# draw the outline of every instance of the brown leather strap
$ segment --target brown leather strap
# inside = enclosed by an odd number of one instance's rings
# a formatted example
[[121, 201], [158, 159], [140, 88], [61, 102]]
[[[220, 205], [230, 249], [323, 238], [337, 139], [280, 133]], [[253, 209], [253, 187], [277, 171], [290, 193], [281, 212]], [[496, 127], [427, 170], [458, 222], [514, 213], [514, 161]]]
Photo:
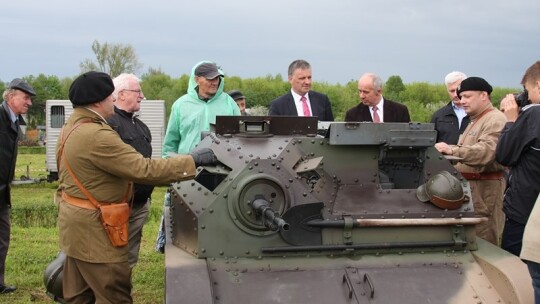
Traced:
[[83, 199], [75, 197], [69, 195], [63, 191], [62, 190], [61, 196], [63, 200], [64, 201], [72, 205], [82, 208], [92, 210], [97, 210], [97, 207], [87, 199]]
[[[63, 164], [65, 164], [68, 171], [75, 183], [81, 191], [95, 207], [95, 209], [100, 209], [101, 203], [97, 201], [78, 179], [75, 175], [70, 166], [64, 154], [64, 149], [65, 143], [74, 130], [86, 123], [90, 123], [92, 121], [89, 119], [84, 119], [74, 125], [72, 129], [68, 133], [64, 140], [63, 135], [63, 128], [62, 133], [60, 138], [61, 140], [59, 155], [57, 161], [58, 167], [60, 164], [60, 157], [63, 161]], [[129, 182], [127, 191], [122, 201], [123, 202], [127, 202], [128, 197], [131, 192], [131, 187], [133, 183]], [[131, 205], [129, 203], [130, 207], [131, 209]]]
[[464, 136], [463, 136], [458, 144], [458, 146], [462, 146], [465, 141], [465, 139], [468, 135], [469, 132], [468, 131], [469, 128], [472, 128], [472, 126], [480, 121], [481, 118], [486, 114], [495, 109], [496, 108], [490, 107], [477, 116], [473, 122], [471, 119], [471, 122], [463, 132]]
[[476, 173], [460, 172], [460, 173], [465, 179], [470, 180], [497, 180], [503, 178], [504, 178], [504, 172], [500, 171], [496, 172], [486, 172]]
[[451, 210], [460, 208], [462, 205], [470, 200], [468, 196], [464, 195], [459, 199], [455, 200], [451, 200], [445, 199], [435, 195], [432, 195], [430, 199], [432, 203], [440, 208], [444, 209], [448, 209]]
[[479, 115], [478, 116], [477, 118], [476, 116], [475, 122], [479, 121], [484, 115], [493, 110], [495, 109], [492, 107], [489, 108], [485, 110]]

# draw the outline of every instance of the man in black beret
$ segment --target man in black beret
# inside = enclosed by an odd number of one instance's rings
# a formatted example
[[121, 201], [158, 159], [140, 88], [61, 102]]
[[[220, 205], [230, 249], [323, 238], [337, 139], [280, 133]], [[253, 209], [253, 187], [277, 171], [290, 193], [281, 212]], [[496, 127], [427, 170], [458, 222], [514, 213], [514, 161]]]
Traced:
[[487, 218], [488, 222], [476, 225], [476, 234], [499, 247], [504, 223], [504, 216], [502, 212], [502, 204], [505, 185], [504, 174], [504, 167], [495, 161], [495, 150], [502, 130], [506, 122], [505, 115], [491, 104], [490, 96], [493, 87], [484, 79], [479, 77], [468, 77], [457, 87], [457, 93], [464, 109], [471, 121], [459, 138], [457, 145], [449, 145], [443, 142], [435, 144], [435, 148], [441, 153], [454, 156], [460, 159], [455, 167], [469, 182], [472, 190], [472, 198], [477, 216]]
[[240, 90], [232, 90], [228, 92], [228, 95], [231, 96], [238, 106], [240, 110], [240, 112], [242, 116], [246, 116], [247, 115], [246, 110], [246, 101], [245, 97]]
[[10, 293], [16, 290], [16, 286], [7, 286], [4, 281], [5, 265], [10, 239], [10, 219], [11, 197], [10, 192], [11, 182], [14, 178], [17, 155], [17, 145], [21, 132], [19, 125], [25, 125], [22, 115], [26, 113], [32, 104], [31, 97], [37, 95], [32, 87], [26, 82], [19, 78], [12, 80], [3, 93], [4, 102], [0, 106], [0, 211], [0, 294]]
[[[94, 202], [109, 205], [123, 206], [131, 200], [131, 181], [147, 184], [162, 185], [193, 178], [195, 174], [196, 165], [211, 165], [216, 161], [212, 151], [193, 151], [191, 155], [182, 155], [166, 159], [148, 159], [124, 142], [105, 120], [114, 114], [114, 99], [112, 95], [115, 88], [110, 76], [101, 72], [89, 72], [76, 77], [69, 90], [69, 97], [75, 108], [62, 130], [56, 151], [59, 169], [59, 185], [55, 198], [58, 205], [58, 223], [61, 249], [65, 254], [63, 274], [63, 298], [66, 303], [132, 303], [131, 290], [131, 269], [128, 262], [129, 247], [126, 242], [129, 235], [122, 234], [126, 243], [121, 245], [110, 240], [102, 224], [100, 210]], [[129, 208], [124, 208], [120, 215], [127, 220], [129, 215]]]

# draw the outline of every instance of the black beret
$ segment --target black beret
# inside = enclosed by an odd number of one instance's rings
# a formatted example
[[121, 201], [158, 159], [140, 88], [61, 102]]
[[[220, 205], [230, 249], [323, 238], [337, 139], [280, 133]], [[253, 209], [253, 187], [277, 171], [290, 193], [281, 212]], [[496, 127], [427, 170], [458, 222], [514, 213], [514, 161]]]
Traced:
[[460, 99], [461, 98], [460, 94], [465, 91], [484, 91], [488, 93], [488, 95], [491, 94], [492, 90], [493, 90], [491, 85], [484, 79], [479, 77], [469, 77], [465, 79], [464, 79], [458, 87], [457, 90], [457, 95]]
[[242, 93], [241, 91], [237, 90], [232, 90], [227, 93], [227, 94], [232, 97], [232, 99], [236, 101], [236, 100], [241, 99], [245, 99], [245, 97]]
[[114, 85], [111, 78], [108, 74], [101, 72], [91, 71], [81, 75], [74, 80], [69, 89], [69, 98], [73, 105], [85, 105], [103, 101], [114, 92]]
[[19, 78], [16, 78], [12, 80], [8, 86], [8, 89], [17, 89], [23, 91], [28, 94], [32, 96], [36, 96], [36, 94], [33, 88], [27, 83], [23, 80]]
[[213, 79], [219, 76], [224, 76], [215, 63], [211, 62], [205, 62], [207, 63], [203, 63], [196, 67], [195, 72], [195, 76], [201, 76], [206, 78], [207, 79]]

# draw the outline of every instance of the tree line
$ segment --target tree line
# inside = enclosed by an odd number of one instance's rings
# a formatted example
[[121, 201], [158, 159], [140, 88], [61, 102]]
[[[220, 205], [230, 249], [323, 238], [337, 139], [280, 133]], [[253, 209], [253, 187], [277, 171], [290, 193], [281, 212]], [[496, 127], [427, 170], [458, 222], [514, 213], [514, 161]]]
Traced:
[[[434, 84], [423, 82], [416, 82], [404, 85], [399, 75], [390, 76], [383, 88], [383, 96], [388, 99], [400, 102], [407, 106], [411, 115], [411, 119], [416, 122], [429, 122], [433, 113], [450, 101], [444, 84]], [[225, 77], [225, 91], [240, 89], [246, 97], [247, 108], [261, 107], [266, 109], [272, 100], [284, 94], [290, 90], [290, 84], [279, 74], [260, 77], [243, 79], [237, 76]], [[45, 101], [52, 99], [68, 99], [69, 86], [76, 76], [61, 79], [56, 76], [47, 76], [42, 73], [37, 76], [32, 75], [23, 77], [35, 90], [38, 95], [33, 98], [33, 106], [29, 109], [27, 122], [30, 128], [45, 124]], [[174, 101], [187, 92], [189, 75], [185, 74], [177, 78], [173, 78], [159, 70], [151, 69], [141, 76], [141, 86], [147, 99], [152, 100], [164, 100], [166, 104], [167, 118]], [[352, 80], [344, 85], [313, 81], [312, 90], [327, 94], [331, 102], [334, 115], [336, 121], [343, 121], [346, 111], [359, 103], [356, 80]], [[519, 91], [515, 88], [507, 88], [495, 87], [491, 95], [493, 104], [498, 107], [500, 101], [506, 94]], [[0, 90], [4, 91], [7, 83], [0, 81]]]
[[[425, 82], [416, 82], [408, 84], [404, 84], [400, 76], [394, 75], [389, 77], [383, 88], [383, 96], [388, 99], [403, 103], [408, 107], [412, 120], [416, 122], [429, 122], [433, 113], [450, 101], [444, 84], [433, 84]], [[236, 89], [241, 90], [246, 97], [246, 108], [257, 108], [257, 115], [265, 115], [270, 102], [290, 90], [290, 84], [279, 74], [243, 79], [237, 76], [225, 76], [225, 91]], [[95, 61], [88, 59], [83, 60], [80, 64], [81, 73], [92, 70], [101, 71], [109, 74], [113, 78], [123, 72], [136, 74], [143, 65], [138, 61], [135, 51], [131, 45], [104, 43], [95, 40], [92, 45], [92, 50], [96, 56]], [[76, 76], [61, 79], [52, 75], [39, 74], [38, 76], [31, 75], [23, 77], [35, 90], [37, 94], [33, 99], [33, 104], [28, 113], [27, 125], [31, 128], [45, 124], [45, 101], [53, 99], [68, 99], [69, 86]], [[164, 100], [166, 105], [167, 118], [174, 101], [187, 92], [189, 73], [183, 75], [178, 78], [173, 78], [158, 69], [150, 68], [141, 77], [141, 86], [146, 98], [150, 100]], [[342, 121], [345, 116], [345, 112], [359, 103], [359, 97], [357, 93], [357, 80], [351, 80], [345, 84], [330, 84], [326, 82], [313, 82], [312, 89], [328, 95], [331, 102], [334, 115], [336, 121]], [[519, 91], [518, 89], [495, 87], [491, 95], [493, 104], [498, 107], [500, 101], [506, 94]], [[7, 84], [0, 80], [0, 90], [3, 92]]]

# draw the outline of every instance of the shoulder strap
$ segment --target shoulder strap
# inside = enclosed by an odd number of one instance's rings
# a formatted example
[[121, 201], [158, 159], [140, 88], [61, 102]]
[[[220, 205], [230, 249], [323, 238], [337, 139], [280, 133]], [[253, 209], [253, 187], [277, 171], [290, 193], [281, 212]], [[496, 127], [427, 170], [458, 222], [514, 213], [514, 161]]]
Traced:
[[[75, 129], [84, 124], [92, 122], [88, 119], [84, 119], [74, 125], [72, 129], [67, 134], [65, 140], [63, 137], [63, 133], [64, 129], [63, 128], [60, 136], [61, 142], [59, 154], [57, 161], [58, 167], [60, 163], [60, 158], [62, 159], [70, 175], [78, 187], [88, 199], [94, 206], [99, 209], [101, 205], [91, 194], [78, 179], [75, 175], [66, 159], [64, 155], [64, 145], [68, 138]], [[133, 183], [129, 182], [127, 191], [122, 201], [126, 203], [131, 191], [132, 184]]]
[[90, 120], [82, 120], [75, 124], [68, 133], [64, 140], [63, 135], [64, 128], [62, 130], [60, 138], [61, 139], [60, 150], [58, 154], [57, 164], [60, 166], [60, 159], [62, 159], [70, 175], [78, 187], [93, 205], [95, 205], [99, 210], [100, 204], [90, 193], [78, 179], [75, 175], [65, 157], [64, 153], [64, 149], [65, 143], [74, 130], [86, 123], [90, 123]]
[[478, 115], [473, 122], [471, 118], [469, 118], [470, 121], [467, 127], [462, 134], [463, 134], [463, 136], [459, 138], [458, 146], [461, 146], [465, 140], [468, 134], [468, 129], [473, 127], [478, 124], [478, 123], [484, 116], [486, 114], [494, 110], [494, 107], [492, 107], [485, 110], [479, 115]]

